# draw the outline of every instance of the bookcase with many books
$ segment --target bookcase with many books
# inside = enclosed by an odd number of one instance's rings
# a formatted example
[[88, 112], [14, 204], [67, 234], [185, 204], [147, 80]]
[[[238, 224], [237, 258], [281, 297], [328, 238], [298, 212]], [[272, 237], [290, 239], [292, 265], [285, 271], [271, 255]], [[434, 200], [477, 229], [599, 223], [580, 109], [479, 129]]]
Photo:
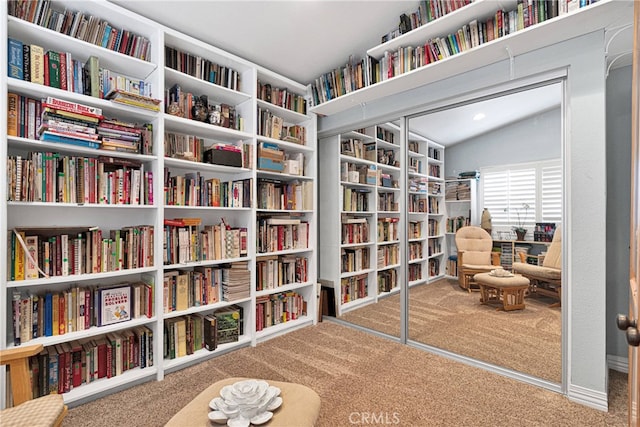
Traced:
[[339, 315], [353, 309], [399, 291], [403, 276], [400, 246], [403, 238], [402, 224], [400, 220], [402, 190], [399, 185], [403, 164], [400, 154], [400, 135], [399, 128], [389, 123], [351, 131], [319, 141], [319, 153], [323, 168], [321, 172], [320, 216], [324, 232], [320, 240], [320, 277], [333, 285]]
[[455, 235], [459, 228], [470, 225], [480, 225], [480, 215], [477, 194], [477, 179], [473, 178], [447, 178], [445, 182], [446, 230], [446, 243], [447, 257], [446, 272], [447, 276], [454, 278], [458, 277], [457, 266], [457, 251], [455, 243]]
[[[444, 258], [446, 244], [444, 230], [445, 223], [444, 188], [444, 146], [423, 138], [425, 142], [419, 142], [418, 135], [414, 137], [419, 146], [424, 145], [426, 160], [426, 190], [416, 195], [410, 194], [411, 198], [415, 197], [420, 201], [416, 204], [412, 198], [409, 209], [410, 218], [420, 218], [422, 213], [426, 212], [426, 244], [425, 253], [427, 260], [426, 281], [430, 282], [443, 277], [445, 265]], [[419, 179], [424, 179], [421, 175]]]
[[[0, 5], [1, 33], [8, 40], [0, 53], [8, 77], [0, 80], [8, 120], [1, 120], [0, 131], [8, 141], [0, 147], [0, 156], [8, 171], [0, 179], [0, 238], [6, 243], [7, 255], [0, 260], [0, 275], [4, 284], [0, 302], [6, 322], [0, 332], [1, 348], [42, 343], [46, 350], [32, 362], [38, 393], [61, 392], [69, 405], [151, 378], [161, 380], [166, 372], [315, 322], [316, 299], [315, 230], [315, 116], [306, 112], [305, 87], [251, 63], [104, 1], [79, 2], [7, 2]], [[260, 149], [267, 144], [283, 154], [259, 171]], [[5, 406], [6, 374], [2, 371], [1, 405]], [[272, 98], [263, 99], [265, 82], [271, 86]], [[262, 180], [274, 185], [265, 194]], [[269, 260], [276, 264], [268, 271], [265, 266]], [[261, 109], [271, 114], [262, 118]]]

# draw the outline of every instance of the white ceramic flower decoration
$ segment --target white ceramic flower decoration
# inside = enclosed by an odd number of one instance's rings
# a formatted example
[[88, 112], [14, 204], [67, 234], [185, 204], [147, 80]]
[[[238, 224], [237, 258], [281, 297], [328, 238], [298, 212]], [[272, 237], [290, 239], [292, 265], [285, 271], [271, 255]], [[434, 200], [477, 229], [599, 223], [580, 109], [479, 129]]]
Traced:
[[280, 407], [282, 403], [281, 392], [279, 388], [269, 385], [266, 381], [249, 379], [237, 382], [222, 388], [220, 392], [221, 397], [214, 398], [209, 404], [212, 410], [208, 415], [209, 419], [214, 422], [220, 424], [226, 423], [229, 427], [247, 427], [251, 425], [259, 425], [267, 422], [272, 418], [274, 410]]

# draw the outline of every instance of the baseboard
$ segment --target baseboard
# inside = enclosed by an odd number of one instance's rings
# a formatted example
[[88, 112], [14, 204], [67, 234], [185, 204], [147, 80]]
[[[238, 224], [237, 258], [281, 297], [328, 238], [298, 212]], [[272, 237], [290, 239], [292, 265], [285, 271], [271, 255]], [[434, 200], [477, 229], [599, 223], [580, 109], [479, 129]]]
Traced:
[[628, 357], [622, 357], [608, 354], [607, 357], [608, 368], [613, 370], [627, 374], [628, 372]]
[[604, 412], [608, 412], [608, 398], [607, 393], [598, 391], [575, 385], [569, 384], [567, 398], [572, 401]]

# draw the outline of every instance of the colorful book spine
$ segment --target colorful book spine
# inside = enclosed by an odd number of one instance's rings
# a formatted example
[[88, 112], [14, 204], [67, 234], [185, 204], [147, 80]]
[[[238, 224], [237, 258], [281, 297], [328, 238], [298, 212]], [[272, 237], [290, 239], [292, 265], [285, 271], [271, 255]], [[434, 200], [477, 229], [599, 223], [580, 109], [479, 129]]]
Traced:
[[23, 69], [23, 43], [20, 41], [15, 39], [9, 38], [8, 41], [8, 76], [14, 78], [22, 80], [24, 76]]

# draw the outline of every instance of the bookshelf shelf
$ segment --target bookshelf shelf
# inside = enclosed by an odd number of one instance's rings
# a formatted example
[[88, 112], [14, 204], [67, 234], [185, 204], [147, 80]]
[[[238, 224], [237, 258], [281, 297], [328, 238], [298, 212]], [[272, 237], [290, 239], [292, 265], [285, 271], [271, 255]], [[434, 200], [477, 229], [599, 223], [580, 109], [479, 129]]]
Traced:
[[23, 20], [12, 16], [7, 16], [8, 31], [11, 36], [31, 44], [36, 43], [42, 43], [44, 48], [64, 52], [71, 52], [74, 57], [81, 58], [83, 62], [92, 55], [100, 58], [101, 65], [111, 70], [131, 75], [147, 78], [157, 69], [157, 63], [142, 60], [89, 43]]
[[[0, 132], [7, 142], [0, 149], [0, 161], [4, 163], [30, 160], [31, 152], [52, 152], [62, 156], [95, 158], [105, 156], [128, 166], [141, 163], [150, 174], [146, 196], [153, 192], [153, 203], [132, 205], [120, 204], [29, 202], [23, 201], [49, 199], [13, 197], [18, 177], [0, 174], [0, 238], [5, 243], [14, 230], [98, 227], [107, 243], [111, 233], [133, 226], [153, 227], [153, 239], [146, 240], [139, 250], [146, 267], [87, 274], [71, 274], [23, 280], [4, 280], [6, 285], [0, 295], [0, 314], [10, 320], [14, 293], [33, 305], [33, 295], [54, 293], [64, 295], [73, 286], [92, 290], [102, 287], [145, 282], [145, 298], [151, 288], [152, 316], [51, 336], [26, 334], [21, 344], [42, 343], [56, 360], [72, 342], [105, 341], [106, 335], [119, 336], [146, 331], [152, 336], [148, 355], [153, 355], [153, 366], [128, 370], [114, 377], [97, 379], [72, 388], [63, 394], [66, 403], [87, 401], [101, 394], [151, 379], [162, 380], [165, 374], [198, 362], [316, 322], [317, 304], [316, 204], [317, 192], [316, 115], [311, 113], [305, 114], [262, 101], [257, 97], [258, 79], [297, 94], [296, 102], [303, 100], [306, 108], [306, 87], [222, 50], [158, 24], [107, 1], [85, 2], [63, 0], [50, 3], [51, 7], [61, 12], [66, 8], [107, 20], [110, 25], [142, 37], [150, 43], [148, 61], [104, 48], [9, 15], [16, 2], [3, 2], [0, 7], [5, 37], [60, 53], [69, 52], [76, 61], [86, 62], [91, 55], [98, 58], [100, 67], [143, 82], [158, 99], [174, 85], [196, 96], [206, 95], [211, 108], [223, 102], [238, 114], [237, 128], [230, 128], [167, 114], [166, 98], [158, 112], [12, 77], [0, 79], [0, 90], [6, 94], [11, 93], [38, 101], [45, 96], [100, 109], [104, 117], [130, 123], [149, 123], [153, 129], [152, 148], [142, 154], [43, 141], [31, 138], [9, 135], [7, 120], [0, 121]], [[230, 227], [246, 229], [246, 256], [193, 262], [163, 264], [165, 220], [200, 217], [202, 226], [220, 224], [224, 218], [230, 221]], [[201, 318], [219, 309], [241, 309], [243, 331], [235, 342], [219, 345], [213, 352], [196, 348], [193, 354], [173, 359], [165, 358], [164, 342], [170, 334], [164, 325], [185, 319]], [[229, 265], [244, 268], [248, 278], [247, 296], [241, 298], [220, 281], [216, 303], [195, 305], [213, 300], [195, 299], [191, 308], [164, 313], [164, 274], [194, 276], [197, 272], [218, 270]], [[242, 181], [251, 197], [242, 207], [176, 205], [165, 204], [165, 178], [186, 178], [186, 174], [222, 182]], [[308, 223], [308, 245], [304, 248], [257, 254], [257, 222], [259, 218], [291, 216]], [[307, 313], [299, 319], [256, 334], [256, 298], [282, 293], [295, 292], [305, 300]], [[196, 137], [207, 148], [216, 144], [233, 144], [242, 148], [243, 167], [238, 167], [185, 160], [165, 138], [169, 133]], [[309, 184], [308, 205], [296, 210], [258, 209], [258, 177]], [[257, 262], [268, 256], [305, 259], [306, 277], [269, 291], [256, 291]], [[286, 153], [304, 155], [303, 175], [257, 171], [257, 147], [263, 141], [278, 145]], [[229, 70], [226, 81], [212, 83], [174, 69], [166, 55], [172, 49], [195, 56]], [[259, 136], [257, 107], [267, 109], [283, 117], [285, 127], [297, 125], [287, 141]], [[15, 347], [13, 321], [9, 320], [0, 330], [0, 348]], [[0, 277], [12, 279], [18, 261], [3, 256], [0, 260]], [[0, 408], [5, 406], [6, 374], [0, 371]], [[7, 42], [0, 59], [3, 70], [9, 70]], [[118, 253], [104, 242], [105, 257]], [[294, 142], [299, 135], [306, 135], [305, 145]], [[61, 197], [50, 200], [69, 200]]]
[[[405, 91], [504, 60], [541, 48], [548, 46], [604, 28], [613, 27], [633, 16], [633, 2], [609, 0], [602, 0], [593, 4], [524, 29], [430, 64], [330, 100], [310, 108], [312, 112], [323, 115], [331, 115]], [[372, 47], [367, 54], [376, 56], [388, 51], [415, 40], [415, 45], [421, 44], [428, 40], [431, 34], [446, 35], [475, 18], [481, 18], [492, 9], [494, 13], [501, 5], [515, 3], [510, 1], [503, 1], [498, 4], [490, 0], [475, 2], [418, 28], [400, 38], [392, 39], [388, 44]]]

